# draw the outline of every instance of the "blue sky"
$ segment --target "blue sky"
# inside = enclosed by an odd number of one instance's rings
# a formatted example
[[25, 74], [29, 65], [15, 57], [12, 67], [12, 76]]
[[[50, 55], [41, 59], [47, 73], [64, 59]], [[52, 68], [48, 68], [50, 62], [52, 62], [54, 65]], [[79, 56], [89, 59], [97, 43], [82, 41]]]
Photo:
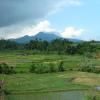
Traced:
[[91, 40], [95, 39], [96, 40], [100, 40], [100, 28], [99, 30], [100, 22], [100, 10], [100, 1], [98, 0], [20, 0], [22, 1], [16, 0], [12, 0], [14, 1], [8, 0], [0, 0], [0, 15], [1, 13], [0, 22], [0, 38], [7, 38], [5, 39], [12, 38], [17, 38], [26, 35], [34, 35], [41, 31], [48, 31], [46, 32], [54, 31], [59, 32], [59, 33], [62, 37], [71, 38], [76, 38], [86, 40]]
[[60, 29], [65, 30], [63, 29], [70, 26], [78, 28], [82, 28], [86, 30], [87, 31], [83, 34], [79, 36], [79, 38], [86, 39], [95, 39], [100, 40], [100, 10], [99, 12], [100, 8], [100, 1], [98, 0], [84, 0], [82, 1], [83, 0], [79, 1], [83, 3], [82, 4], [78, 6], [65, 6], [63, 9], [52, 15], [47, 18], [53, 25], [54, 26], [58, 29]]

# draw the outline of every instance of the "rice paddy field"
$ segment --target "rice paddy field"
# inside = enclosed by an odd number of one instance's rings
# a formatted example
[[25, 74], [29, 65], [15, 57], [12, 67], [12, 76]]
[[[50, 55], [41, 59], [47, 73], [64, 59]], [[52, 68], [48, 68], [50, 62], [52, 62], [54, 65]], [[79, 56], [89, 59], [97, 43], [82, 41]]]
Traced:
[[[76, 55], [72, 56], [70, 55], [66, 55], [48, 54], [26, 54], [22, 52], [8, 51], [9, 52], [0, 52], [0, 63], [6, 63], [11, 66], [13, 66], [17, 73], [15, 74], [11, 74], [7, 75], [3, 74], [0, 75], [0, 80], [4, 80], [4, 85], [3, 87], [7, 92], [12, 93], [22, 93], [41, 92], [48, 92], [53, 91], [51, 92], [61, 91], [80, 90], [85, 91], [86, 95], [89, 96], [93, 94], [95, 94], [99, 99], [97, 100], [100, 100], [100, 91], [97, 91], [95, 88], [98, 86], [100, 86], [100, 74], [84, 72], [81, 72], [77, 70], [80, 66], [78, 66], [86, 61], [87, 61], [93, 64], [94, 66], [99, 68], [100, 66], [100, 59], [94, 58], [89, 58], [84, 56]], [[56, 64], [61, 61], [65, 62], [64, 63], [64, 66], [66, 70], [67, 71], [62, 72], [50, 73], [40, 74], [30, 73], [29, 70], [31, 63], [54, 63]], [[73, 70], [71, 70], [71, 69], [75, 69]], [[70, 70], [69, 72], [69, 68]]]

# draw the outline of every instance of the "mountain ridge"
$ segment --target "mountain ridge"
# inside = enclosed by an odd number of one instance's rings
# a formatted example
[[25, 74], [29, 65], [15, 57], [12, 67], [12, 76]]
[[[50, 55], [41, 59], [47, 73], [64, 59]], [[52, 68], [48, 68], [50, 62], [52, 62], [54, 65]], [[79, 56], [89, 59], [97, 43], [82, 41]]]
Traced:
[[31, 41], [32, 40], [38, 39], [42, 40], [51, 41], [55, 39], [66, 39], [73, 42], [79, 42], [82, 40], [71, 38], [64, 38], [58, 35], [57, 36], [57, 32], [40, 32], [34, 36], [30, 36], [26, 35], [22, 37], [15, 39], [11, 39], [9, 40], [14, 41], [18, 43], [27, 43]]

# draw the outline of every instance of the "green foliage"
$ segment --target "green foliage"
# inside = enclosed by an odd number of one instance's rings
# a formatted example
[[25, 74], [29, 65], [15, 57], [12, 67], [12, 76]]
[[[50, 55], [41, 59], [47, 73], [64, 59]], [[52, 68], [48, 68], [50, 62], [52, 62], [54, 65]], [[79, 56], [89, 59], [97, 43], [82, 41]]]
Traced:
[[0, 63], [0, 73], [3, 74], [10, 74], [15, 73], [15, 72], [12, 66], [7, 65], [6, 63], [2, 63], [1, 65]]
[[100, 68], [98, 68], [94, 67], [92, 63], [88, 61], [87, 63], [87, 61], [82, 63], [81, 63], [79, 71], [87, 72], [96, 73], [100, 73]]
[[30, 72], [34, 73], [33, 72], [35, 71], [36, 67], [37, 66], [33, 63], [30, 67]]
[[13, 41], [5, 40], [0, 40], [0, 50], [30, 50], [35, 51], [32, 53], [36, 54], [38, 53], [40, 54], [45, 53], [43, 54], [55, 53], [60, 55], [63, 54], [67, 54], [71, 55], [76, 54], [81, 54], [92, 53], [97, 51], [100, 50], [100, 43], [95, 42], [97, 41], [82, 42], [72, 42], [65, 39], [57, 39], [47, 42], [49, 41], [45, 41], [36, 39], [37, 40], [32, 40], [28, 43], [23, 44], [19, 44]]
[[68, 45], [66, 48], [66, 53], [69, 54], [74, 55], [72, 54], [77, 54], [78, 50], [77, 45]]
[[50, 63], [49, 67], [49, 71], [50, 73], [55, 72], [57, 72], [57, 70], [56, 66], [52, 63]]
[[64, 62], [62, 60], [58, 66], [58, 71], [61, 72], [65, 71], [63, 64]]
[[35, 73], [39, 74], [48, 73], [48, 71], [47, 67], [43, 64], [37, 64], [37, 66], [35, 70]]
[[92, 96], [88, 96], [88, 100], [100, 100], [100, 96], [98, 95], [94, 95], [96, 96], [90, 95]]
[[30, 72], [33, 73], [41, 74], [46, 73], [60, 72], [65, 71], [64, 67], [63, 66], [63, 62], [59, 62], [61, 63], [57, 66], [57, 65], [53, 63], [45, 64], [46, 63], [43, 64], [39, 63], [37, 64], [33, 63], [30, 68]]
[[50, 41], [52, 42], [37, 40], [33, 40], [26, 44], [25, 47], [26, 49], [33, 50], [41, 51], [41, 52], [45, 51], [47, 53], [51, 52], [55, 52], [60, 55], [61, 54], [67, 54], [71, 55], [76, 54], [87, 54], [95, 52], [99, 50], [100, 50], [99, 46], [100, 45], [95, 43], [97, 42], [88, 41], [90, 42], [81, 42], [77, 43], [68, 41], [69, 40], [61, 39], [56, 39], [54, 40]]
[[0, 50], [14, 50], [19, 49], [17, 48], [21, 46], [17, 43], [13, 41], [5, 40], [0, 40]]

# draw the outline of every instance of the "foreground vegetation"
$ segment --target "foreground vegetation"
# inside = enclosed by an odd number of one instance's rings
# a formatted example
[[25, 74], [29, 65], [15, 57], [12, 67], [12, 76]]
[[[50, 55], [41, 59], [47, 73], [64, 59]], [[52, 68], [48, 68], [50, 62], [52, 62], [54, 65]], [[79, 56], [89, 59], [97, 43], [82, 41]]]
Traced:
[[99, 74], [83, 72], [71, 71], [65, 71], [67, 72], [51, 73], [42, 74], [38, 74], [28, 73], [30, 74], [25, 73], [21, 74], [23, 73], [18, 74], [8, 75], [3, 75], [5, 74], [0, 75], [0, 79], [6, 80], [5, 81], [4, 86], [4, 90], [6, 94], [15, 93], [19, 94], [21, 93], [25, 93], [42, 92], [46, 92], [55, 91], [53, 92], [60, 91], [71, 91], [75, 90], [76, 91], [78, 90], [83, 91], [85, 92], [88, 99], [89, 100], [100, 100], [100, 92], [95, 90], [95, 87], [100, 85], [100, 76]]
[[96, 88], [94, 87], [100, 85], [100, 75], [91, 73], [81, 72], [74, 72], [70, 71], [72, 72], [64, 72], [48, 74], [24, 74], [26, 73], [22, 74], [5, 75], [0, 75], [0, 79], [4, 79], [5, 80], [4, 89], [10, 92], [18, 92], [16, 93], [25, 92], [30, 92], [34, 91], [32, 92], [48, 91], [55, 91], [66, 90], [81, 89], [79, 90], [84, 89], [91, 89]]
[[[77, 71], [88, 72], [95, 73], [99, 74], [100, 72], [100, 59], [98, 58], [91, 58], [81, 55], [60, 55], [60, 56], [56, 54], [35, 54], [23, 55], [23, 50], [22, 52], [16, 51], [8, 52], [10, 51], [6, 52], [8, 51], [5, 52], [1, 52], [0, 55], [0, 64], [1, 62], [0, 67], [0, 73], [4, 73], [8, 74], [13, 73], [30, 73], [28, 72], [37, 73], [50, 73], [54, 72], [71, 71]], [[29, 52], [33, 52], [31, 51], [26, 51]], [[25, 50], [24, 53], [25, 54], [26, 54]]]
[[[11, 69], [10, 73], [4, 73], [0, 75], [0, 80], [4, 80], [4, 89], [6, 93], [17, 93], [38, 92], [53, 91], [57, 91], [76, 90], [87, 90], [95, 89], [95, 87], [100, 85], [100, 74], [90, 70], [87, 68], [89, 67], [92, 69], [94, 69], [94, 67], [98, 69], [100, 65], [100, 59], [98, 58], [91, 58], [81, 55], [73, 55], [75, 56], [67, 55], [60, 55], [60, 56], [56, 54], [40, 54], [35, 54], [23, 55], [22, 56], [23, 52], [15, 51], [9, 52], [9, 51], [7, 52], [1, 52], [0, 55], [0, 61], [2, 66], [2, 63], [4, 67], [5, 63], [9, 66], [6, 68], [10, 69], [9, 68]], [[90, 94], [86, 96], [90, 99], [90, 97], [88, 97], [92, 94]], [[59, 71], [58, 68], [64, 69]], [[85, 70], [82, 69], [85, 68]], [[49, 73], [48, 71], [49, 68]], [[31, 52], [30, 50], [29, 52]], [[35, 71], [34, 69], [35, 67]], [[12, 67], [14, 68], [11, 68]]]
[[[96, 91], [96, 86], [100, 86], [100, 53], [99, 42], [92, 41], [90, 42], [75, 43], [63, 40], [55, 40], [50, 43], [46, 41], [40, 41], [36, 40], [34, 41], [30, 41], [30, 43], [26, 44], [19, 44], [12, 42], [1, 40], [0, 44], [4, 44], [0, 46], [0, 80], [4, 81], [3, 87], [3, 91], [6, 93], [13, 93], [42, 92], [57, 91], [78, 90], [84, 90], [89, 100], [98, 100], [100, 99], [99, 92]], [[93, 96], [93, 94], [95, 90], [95, 94]]]

